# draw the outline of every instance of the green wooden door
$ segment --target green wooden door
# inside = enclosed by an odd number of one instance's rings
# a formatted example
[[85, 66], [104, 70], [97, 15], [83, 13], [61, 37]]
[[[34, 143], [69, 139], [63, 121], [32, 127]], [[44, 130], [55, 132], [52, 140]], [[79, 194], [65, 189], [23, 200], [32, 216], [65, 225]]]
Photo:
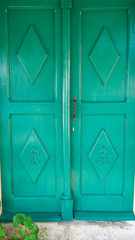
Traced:
[[118, 0], [118, 5], [113, 5], [113, 1], [106, 3], [102, 1], [73, 1], [71, 33], [72, 31], [71, 66], [71, 103], [73, 107], [73, 97], [76, 96], [76, 116], [77, 120], [73, 122], [73, 111], [71, 115], [71, 133], [72, 139], [71, 143], [72, 149], [72, 186], [74, 202], [74, 211], [76, 219], [100, 220], [105, 219], [133, 219], [133, 185], [134, 163], [135, 155], [134, 151], [135, 143], [135, 100], [134, 81], [135, 73], [132, 62], [135, 54], [134, 43], [135, 45], [132, 13], [133, 7], [130, 12], [126, 7], [126, 0], [121, 3]]
[[61, 208], [60, 201], [63, 190], [62, 163], [62, 134], [61, 93], [61, 58], [61, 12], [58, 0], [50, 1], [42, 1], [41, 5], [38, 1], [31, 1], [1, 1], [2, 26], [1, 38], [2, 56], [1, 54], [2, 63], [1, 88], [2, 86], [1, 105], [1, 141], [2, 185], [3, 211], [5, 215], [6, 220], [11, 218], [8, 214], [19, 212], [39, 213], [38, 220], [41, 220], [43, 214], [44, 219], [59, 221]]
[[134, 15], [135, 5], [134, 0], [112, 1], [96, 0], [40, 0], [6, 0], [0, 0], [1, 25], [0, 54], [0, 107], [1, 111], [0, 132], [0, 152], [2, 175], [2, 196], [3, 214], [0, 221], [9, 221], [16, 212], [28, 213], [38, 221], [51, 221], [72, 220], [74, 214], [75, 219], [100, 220], [125, 220], [134, 219], [133, 211], [135, 140], [135, 69], [134, 65], [135, 59], [135, 19]]

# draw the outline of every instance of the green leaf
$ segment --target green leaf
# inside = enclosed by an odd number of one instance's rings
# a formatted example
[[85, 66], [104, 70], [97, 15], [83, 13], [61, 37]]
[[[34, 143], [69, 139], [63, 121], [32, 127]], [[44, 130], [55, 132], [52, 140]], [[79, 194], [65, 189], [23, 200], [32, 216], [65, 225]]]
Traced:
[[28, 216], [28, 217], [25, 218], [24, 223], [25, 227], [27, 228], [31, 228], [32, 226], [32, 222], [33, 224], [32, 218]]
[[13, 226], [14, 228], [18, 227], [19, 223], [17, 221], [13, 220]]
[[30, 238], [28, 239], [33, 240], [37, 240], [37, 238], [35, 234], [30, 234]]
[[[24, 228], [20, 228], [18, 231], [19, 236], [20, 234], [21, 240], [37, 240], [38, 238], [39, 229], [37, 225], [34, 222], [33, 224], [32, 218], [28, 216], [27, 218], [24, 214], [19, 213], [17, 214], [13, 217], [13, 225], [14, 227], [18, 227], [19, 225], [23, 225], [26, 227]], [[14, 237], [13, 240], [17, 240], [18, 238], [19, 237]], [[29, 234], [28, 228], [31, 232]]]
[[13, 240], [17, 240], [17, 237], [15, 236], [14, 235]]
[[27, 236], [23, 239], [25, 240], [29, 240], [30, 239], [29, 236]]
[[24, 214], [19, 213], [17, 214], [13, 217], [13, 225], [14, 227], [18, 227], [19, 224], [24, 225], [25, 218], [26, 218]]
[[25, 236], [27, 233], [27, 229], [24, 230]]
[[0, 230], [0, 238], [5, 239], [6, 237], [6, 236], [3, 230]]
[[23, 229], [19, 229], [18, 232], [22, 238], [25, 234], [25, 233]]
[[0, 223], [0, 238], [5, 239], [6, 237], [6, 236], [3, 229], [2, 225]]
[[39, 232], [39, 229], [37, 225], [35, 224], [33, 224], [31, 231], [32, 234], [36, 234], [36, 236]]

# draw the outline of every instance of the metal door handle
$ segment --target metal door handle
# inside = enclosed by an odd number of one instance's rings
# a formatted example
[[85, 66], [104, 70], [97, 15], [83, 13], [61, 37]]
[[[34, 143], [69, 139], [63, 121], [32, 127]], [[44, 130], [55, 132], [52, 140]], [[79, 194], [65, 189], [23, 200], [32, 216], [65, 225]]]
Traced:
[[78, 120], [76, 118], [76, 97], [74, 95], [73, 99], [74, 103], [74, 110], [73, 117], [73, 121], [74, 121]]

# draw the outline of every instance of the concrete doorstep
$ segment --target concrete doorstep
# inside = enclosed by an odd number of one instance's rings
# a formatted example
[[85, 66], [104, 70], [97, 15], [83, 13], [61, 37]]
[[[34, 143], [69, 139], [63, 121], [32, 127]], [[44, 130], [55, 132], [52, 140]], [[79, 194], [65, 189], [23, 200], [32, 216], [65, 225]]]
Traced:
[[[75, 220], [71, 222], [51, 223], [36, 223], [38, 226], [40, 230], [39, 235], [39, 240], [135, 240], [135, 223], [134, 221], [124, 222], [101, 222], [79, 221], [75, 221]], [[3, 226], [4, 230], [10, 234], [11, 232], [13, 236], [13, 230], [15, 234], [16, 229], [12, 229], [12, 224], [6, 223], [3, 224]]]

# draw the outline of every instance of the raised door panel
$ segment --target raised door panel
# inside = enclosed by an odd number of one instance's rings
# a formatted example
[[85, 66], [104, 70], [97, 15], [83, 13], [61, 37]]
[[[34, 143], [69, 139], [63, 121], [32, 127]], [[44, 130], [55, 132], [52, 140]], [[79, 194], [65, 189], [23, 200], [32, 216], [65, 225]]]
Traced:
[[81, 64], [82, 82], [82, 101], [98, 102], [101, 101], [112, 101], [110, 102], [119, 101], [126, 101], [126, 84], [127, 52], [127, 11], [82, 11], [81, 20], [81, 35], [81, 48], [82, 60]]
[[[83, 196], [88, 194], [92, 195], [102, 195], [106, 194], [121, 195], [123, 194], [124, 184], [124, 164], [125, 148], [124, 150], [125, 142], [124, 134], [125, 128], [125, 120], [124, 116], [113, 116], [105, 115], [107, 116], [99, 115], [101, 116], [89, 116], [88, 117], [84, 116], [82, 118], [82, 154], [81, 158], [82, 160], [81, 167], [82, 165], [81, 172], [81, 192]], [[98, 206], [100, 211], [100, 204], [99, 206]]]
[[35, 101], [39, 102], [50, 101], [55, 101], [55, 70], [56, 72], [55, 55], [55, 9], [8, 9], [7, 12], [7, 25], [8, 37], [9, 59], [9, 71], [8, 94], [11, 101]]
[[14, 197], [25, 196], [36, 196], [40, 197], [45, 196], [55, 197], [56, 193], [56, 148], [55, 150], [56, 142], [55, 120], [55, 116], [39, 115], [23, 115], [17, 116], [13, 115], [11, 119], [12, 127], [12, 161], [13, 183], [13, 193]]

